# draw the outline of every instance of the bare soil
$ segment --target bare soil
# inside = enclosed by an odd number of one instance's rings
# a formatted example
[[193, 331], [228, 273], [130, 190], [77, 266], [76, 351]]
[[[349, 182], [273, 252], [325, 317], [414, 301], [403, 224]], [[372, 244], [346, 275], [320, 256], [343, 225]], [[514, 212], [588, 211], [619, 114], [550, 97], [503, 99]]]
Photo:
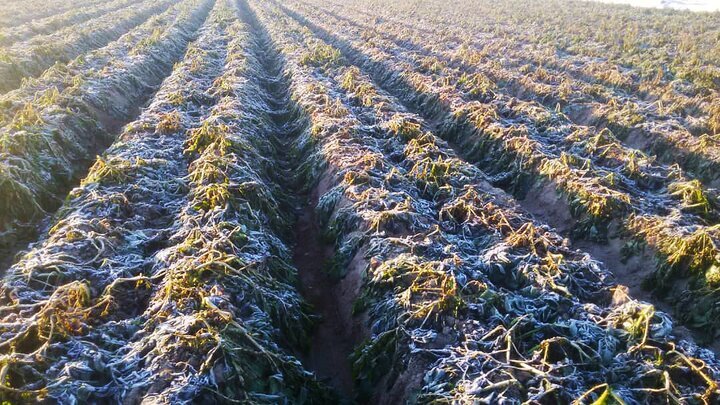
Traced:
[[518, 202], [524, 209], [543, 222], [552, 226], [562, 235], [565, 235], [575, 227], [576, 220], [572, 217], [570, 209], [566, 199], [558, 194], [555, 190], [555, 186], [551, 182], [547, 182], [543, 185], [537, 186], [530, 189], [523, 200]]
[[314, 208], [317, 202], [316, 198], [303, 208], [296, 225], [296, 242], [293, 259], [299, 274], [300, 291], [303, 296], [313, 307], [315, 313], [319, 314], [320, 320], [312, 335], [309, 350], [304, 356], [304, 364], [311, 370], [315, 371], [321, 378], [326, 379], [343, 397], [352, 398], [354, 385], [349, 357], [356, 343], [353, 336], [353, 328], [348, 328], [347, 320], [352, 317], [352, 302], [348, 303], [339, 296], [342, 292], [339, 287], [340, 281], [326, 271], [326, 265], [333, 256], [334, 248], [322, 242]]

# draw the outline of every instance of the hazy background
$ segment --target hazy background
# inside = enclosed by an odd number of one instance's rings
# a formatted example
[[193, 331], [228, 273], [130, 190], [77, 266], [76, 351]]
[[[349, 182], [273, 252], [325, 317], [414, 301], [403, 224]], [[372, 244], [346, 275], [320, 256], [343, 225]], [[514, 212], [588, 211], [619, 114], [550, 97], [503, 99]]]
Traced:
[[643, 7], [671, 8], [682, 9], [687, 9], [695, 11], [720, 11], [720, 0], [594, 0], [597, 1], [612, 3], [620, 3]]

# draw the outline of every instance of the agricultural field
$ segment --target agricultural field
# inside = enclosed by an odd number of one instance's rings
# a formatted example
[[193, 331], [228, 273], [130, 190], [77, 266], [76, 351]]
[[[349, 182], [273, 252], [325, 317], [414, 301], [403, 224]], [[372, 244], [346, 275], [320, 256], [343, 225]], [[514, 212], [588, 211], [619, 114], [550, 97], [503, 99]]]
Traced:
[[657, 9], [570, 0], [422, 0], [7, 0], [0, 10], [0, 364], [0, 402], [7, 403], [496, 404], [719, 404], [720, 396], [720, 13]]

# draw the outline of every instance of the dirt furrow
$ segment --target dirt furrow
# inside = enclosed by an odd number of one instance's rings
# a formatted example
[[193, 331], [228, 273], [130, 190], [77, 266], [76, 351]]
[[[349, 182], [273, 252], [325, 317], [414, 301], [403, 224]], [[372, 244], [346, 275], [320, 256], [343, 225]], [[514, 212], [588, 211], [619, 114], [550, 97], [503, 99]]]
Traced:
[[273, 109], [269, 113], [275, 129], [274, 140], [278, 146], [276, 181], [291, 193], [296, 219], [294, 227], [293, 262], [298, 271], [299, 291], [312, 307], [313, 312], [319, 317], [308, 342], [308, 346], [300, 355], [305, 365], [322, 379], [327, 380], [334, 389], [346, 399], [354, 397], [354, 383], [349, 358], [359, 341], [352, 327], [347, 324], [349, 313], [348, 302], [343, 306], [342, 291], [339, 278], [328, 271], [334, 255], [333, 247], [323, 237], [315, 209], [319, 197], [317, 187], [303, 183], [297, 175], [307, 157], [293, 154], [292, 145], [307, 127], [307, 120], [289, 95], [290, 78], [286, 76], [283, 57], [275, 48], [264, 27], [257, 19], [252, 10], [245, 5], [243, 10], [261, 43], [264, 51], [259, 59], [265, 69], [261, 82], [268, 97], [268, 104]]

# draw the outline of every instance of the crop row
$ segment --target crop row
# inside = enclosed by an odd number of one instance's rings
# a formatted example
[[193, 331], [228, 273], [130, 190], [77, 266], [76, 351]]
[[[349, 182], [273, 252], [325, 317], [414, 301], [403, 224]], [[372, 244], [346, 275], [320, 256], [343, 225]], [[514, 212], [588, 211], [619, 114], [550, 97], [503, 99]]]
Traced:
[[55, 210], [60, 204], [65, 194], [86, 171], [95, 155], [111, 143], [122, 125], [138, 114], [138, 107], [149, 99], [154, 89], [170, 71], [174, 62], [181, 56], [191, 37], [206, 15], [210, 1], [190, 0], [171, 7], [168, 11], [152, 19], [106, 47], [93, 52], [64, 66], [51, 69], [40, 78], [2, 97], [3, 113], [0, 130], [0, 188], [0, 226], [4, 242], [12, 241], [17, 234], [31, 230], [46, 214]]
[[[609, 256], [630, 256], [645, 246], [658, 255], [657, 265], [648, 269], [645, 275], [658, 293], [686, 297], [677, 300], [678, 315], [687, 325], [701, 329], [711, 338], [718, 330], [716, 311], [718, 276], [718, 244], [720, 233], [716, 225], [718, 201], [715, 191], [706, 189], [697, 181], [689, 178], [676, 168], [660, 165], [641, 152], [625, 147], [609, 131], [574, 125], [530, 102], [525, 102], [491, 91], [469, 96], [463, 88], [463, 81], [469, 76], [451, 69], [428, 73], [416, 59], [404, 60], [401, 51], [385, 49], [371, 31], [356, 30], [341, 19], [315, 18], [305, 9], [303, 21], [321, 32], [394, 94], [433, 120], [440, 135], [461, 150], [463, 156], [490, 174], [493, 182], [520, 197], [527, 197], [525, 207], [541, 215], [550, 211], [544, 206], [536, 205], [536, 198], [544, 198], [554, 206], [555, 215], [543, 218], [560, 229], [571, 227], [576, 238], [604, 241], [610, 236], [622, 242]], [[673, 289], [677, 278], [690, 280], [691, 299], [685, 292]], [[547, 189], [564, 197], [555, 198], [542, 195]]]
[[[611, 95], [601, 96], [600, 102], [583, 100], [588, 98], [578, 94], [576, 88], [587, 88], [590, 84], [577, 82], [557, 75], [568, 72], [565, 66], [560, 72], [548, 71], [546, 61], [535, 62], [536, 68], [526, 64], [510, 69], [503, 66], [498, 67], [498, 58], [492, 58], [489, 50], [481, 51], [469, 49], [470, 45], [427, 29], [410, 34], [396, 25], [387, 23], [373, 26], [367, 21], [362, 24], [356, 22], [338, 7], [326, 13], [348, 24], [357, 26], [354, 32], [361, 34], [394, 58], [418, 67], [437, 83], [456, 88], [472, 100], [487, 100], [497, 98], [498, 102], [508, 103], [512, 97], [527, 102], [522, 112], [542, 127], [550, 120], [554, 126], [571, 123], [567, 117], [572, 117], [574, 122], [612, 129], [618, 139], [612, 138], [617, 142], [626, 142], [641, 149], [645, 152], [658, 154], [662, 160], [671, 163], [679, 163], [691, 171], [690, 177], [697, 177], [712, 185], [716, 185], [717, 168], [720, 161], [720, 152], [713, 136], [696, 137], [686, 131], [669, 130], [672, 124], [659, 119], [657, 112], [636, 111], [638, 106], [651, 104], [640, 101], [636, 102]], [[443, 47], [427, 45], [423, 39], [432, 34]], [[503, 49], [503, 61], [507, 61], [514, 48], [507, 45]], [[555, 110], [559, 103], [568, 106], [564, 114], [559, 114]], [[587, 110], [604, 111], [603, 118], [595, 116]], [[638, 151], [628, 148], [624, 155], [637, 155]], [[657, 131], [647, 129], [657, 124], [663, 127]], [[587, 119], [576, 119], [581, 114], [589, 115]], [[315, 9], [323, 9], [316, 4], [312, 4]]]
[[99, 48], [115, 40], [125, 33], [143, 22], [153, 15], [167, 9], [172, 1], [151, 2], [147, 1], [138, 6], [130, 6], [78, 25], [69, 27], [49, 35], [42, 35], [34, 37], [27, 41], [16, 43], [9, 47], [0, 50], [0, 92], [6, 92], [18, 88], [24, 79], [38, 76], [51, 66], [57, 63], [65, 63], [94, 49]]
[[[445, 31], [445, 39], [451, 43], [457, 40], [467, 41], [463, 44], [483, 53], [483, 45], [487, 45], [487, 55], [496, 54], [501, 57], [500, 63], [515, 65], [529, 64], [530, 73], [538, 67], [537, 73], [549, 72], [560, 77], [568, 76], [592, 84], [599, 84], [613, 94], [650, 102], [648, 107], [657, 102], [658, 112], [669, 108], [682, 115], [703, 109], [705, 103], [711, 104], [717, 95], [719, 72], [716, 65], [719, 56], [716, 39], [717, 15], [690, 13], [668, 13], [646, 10], [645, 15], [620, 7], [595, 6], [579, 3], [551, 2], [538, 14], [538, 5], [522, 0], [513, 1], [513, 5], [500, 10], [489, 2], [478, 2], [474, 7], [480, 14], [458, 16], [457, 9], [435, 2], [426, 2], [409, 16], [403, 2], [390, 2], [386, 8], [369, 13], [365, 11], [364, 2], [360, 0], [349, 4], [355, 15], [375, 16], [381, 11], [382, 17], [411, 30], [420, 25], [425, 35]], [[568, 32], [579, 25], [557, 24], [557, 20], [579, 13], [583, 15], [615, 14], [604, 23], [606, 27], [595, 32]], [[507, 19], [508, 14], [522, 14], [529, 11], [533, 18]], [[609, 41], [597, 41], [588, 37], [607, 33], [612, 37]], [[627, 48], [620, 52], [609, 50], [606, 46]], [[632, 42], [628, 43], [622, 36], [635, 37]], [[683, 32], [659, 33], [667, 29]], [[573, 46], [568, 46], [567, 41], [577, 41]], [[627, 52], [628, 60], [618, 54]], [[640, 33], [638, 25], [646, 25]], [[546, 18], [548, 13], [556, 14], [551, 18]], [[557, 31], [548, 36], [549, 31]]]
[[[347, 352], [359, 401], [378, 403], [570, 402], [585, 403], [713, 403], [720, 400], [720, 364], [710, 351], [678, 337], [671, 317], [632, 297], [602, 264], [526, 212], [506, 191], [521, 195], [533, 182], [569, 197], [550, 201], [574, 216], [574, 229], [588, 239], [613, 238], [614, 225], [663, 254], [654, 279], [662, 286], [692, 271], [694, 290], [680, 304], [699, 326], [716, 327], [716, 250], [718, 197], [678, 168], [664, 166], [619, 141], [610, 131], [573, 124], [541, 103], [514, 99], [501, 84], [483, 88], [485, 77], [423, 51], [418, 52], [337, 13], [313, 9], [302, 1], [184, 0], [106, 46], [48, 71], [0, 98], [0, 231], [8, 241], [56, 209], [51, 228], [9, 269], [0, 291], [0, 401], [163, 403], [333, 403], [339, 400], [321, 379], [333, 370], [310, 371], [301, 360], [311, 343], [316, 317], [299, 292], [297, 239], [314, 237], [293, 228], [300, 199], [308, 194], [325, 244], [306, 254], [331, 253], [328, 263], [302, 264], [304, 271], [326, 272], [338, 282], [327, 294], [335, 302], [341, 334], [353, 335], [354, 352]], [[92, 157], [111, 143], [76, 189], [64, 194], [86, 171]], [[116, 137], [117, 132], [151, 96], [150, 105]]]
[[[688, 176], [677, 176], [658, 165], [652, 164], [649, 157], [637, 150], [626, 147], [609, 131], [597, 131], [593, 128], [573, 124], [561, 115], [547, 110], [541, 105], [532, 101], [519, 102], [513, 98], [513, 81], [521, 79], [502, 79], [502, 83], [496, 83], [497, 77], [487, 77], [488, 69], [474, 67], [464, 64], [462, 68], [451, 68], [443, 59], [407, 48], [377, 36], [383, 35], [377, 30], [363, 29], [353, 30], [353, 34], [360, 35], [365, 39], [372, 39], [373, 46], [366, 48], [377, 57], [383, 56], [390, 57], [406, 66], [417, 66], [415, 72], [425, 73], [431, 83], [441, 91], [453, 91], [464, 96], [465, 102], [480, 101], [491, 104], [498, 119], [502, 118], [506, 121], [528, 122], [533, 136], [545, 146], [564, 151], [568, 151], [584, 159], [590, 159], [596, 171], [608, 167], [615, 170], [627, 166], [625, 175], [638, 183], [639, 191], [650, 189], [654, 191], [667, 185], [658, 180], [669, 178], [683, 184], [688, 181]], [[513, 111], [503, 111], [499, 106], [508, 106]], [[631, 189], [633, 185], [621, 184], [620, 188]]]
[[[587, 71], [595, 62], [582, 58], [575, 60], [567, 55], [560, 56], [546, 48], [536, 49], [537, 44], [516, 35], [510, 37], [487, 35], [472, 36], [473, 31], [444, 26], [401, 23], [391, 9], [379, 14], [366, 13], [345, 3], [326, 11], [364, 29], [371, 28], [372, 34], [418, 57], [421, 65], [430, 72], [449, 66], [460, 70], [464, 75], [465, 88], [480, 94], [488, 91], [505, 93], [526, 101], [536, 101], [551, 110], [558, 109], [576, 123], [611, 128], [623, 142], [657, 155], [667, 163], [679, 163], [700, 179], [716, 186], [720, 157], [716, 135], [720, 129], [720, 110], [716, 105], [717, 93], [695, 95], [691, 97], [674, 89], [680, 86], [677, 81], [662, 83], [658, 77], [641, 88], [618, 89], [624, 83], [633, 83], [635, 78], [622, 76], [622, 68], [611, 64], [596, 66]], [[612, 80], [593, 76], [592, 71], [608, 76], [614, 74], [619, 77]], [[322, 10], [322, 6], [313, 2], [312, 7]], [[585, 66], [587, 70], [578, 70], [578, 66]], [[435, 41], [427, 42], [429, 36]]]
[[[334, 243], [335, 255], [331, 270], [342, 277], [338, 288], [356, 304], [344, 310], [348, 329], [359, 321], [367, 339], [353, 354], [353, 369], [361, 394], [374, 402], [397, 403], [415, 397], [419, 402], [528, 401], [568, 402], [575, 399], [590, 400], [612, 396], [629, 401], [711, 400], [717, 396], [717, 367], [711, 353], [686, 343], [676, 346], [669, 335], [672, 323], [665, 315], [624, 295], [610, 280], [609, 273], [586, 255], [567, 249], [561, 237], [522, 214], [507, 196], [490, 185], [480, 170], [462, 160], [429, 127], [421, 117], [409, 111], [343, 56], [343, 50], [315, 35], [307, 21], [279, 5], [252, 2], [263, 24], [286, 56], [287, 69], [293, 80], [290, 93], [311, 120], [296, 142], [296, 155], [304, 156], [303, 171], [309, 184], [316, 184], [317, 210], [326, 237]], [[690, 373], [682, 377], [665, 372], [680, 368]]]
[[262, 63], [256, 58], [264, 44], [237, 15], [237, 7], [229, 1], [218, 1], [198, 36], [139, 119], [127, 127], [118, 141], [97, 161], [83, 183], [70, 194], [48, 236], [11, 268], [2, 290], [3, 399], [15, 400], [31, 396], [63, 402], [96, 401], [184, 403], [233, 399], [258, 403], [329, 401], [329, 392], [293, 357], [287, 346], [302, 345], [311, 319], [293, 284], [295, 276], [283, 238], [289, 231], [290, 211], [284, 210], [283, 195], [273, 173], [272, 122], [266, 113]]
[[63, 13], [74, 8], [91, 6], [101, 2], [103, 0], [87, 0], [78, 2], [66, 0], [58, 0], [50, 2], [46, 0], [29, 0], [25, 1], [19, 0], [11, 0], [5, 2], [0, 10], [0, 26], [5, 27], [13, 27], [24, 24], [29, 23], [33, 20], [42, 19], [57, 14]]
[[54, 15], [15, 27], [4, 27], [0, 32], [0, 46], [6, 47], [18, 41], [25, 41], [36, 35], [43, 35], [50, 34], [63, 28], [81, 23], [139, 2], [139, 0], [117, 0], [90, 6], [84, 9], [72, 10], [62, 13]]

